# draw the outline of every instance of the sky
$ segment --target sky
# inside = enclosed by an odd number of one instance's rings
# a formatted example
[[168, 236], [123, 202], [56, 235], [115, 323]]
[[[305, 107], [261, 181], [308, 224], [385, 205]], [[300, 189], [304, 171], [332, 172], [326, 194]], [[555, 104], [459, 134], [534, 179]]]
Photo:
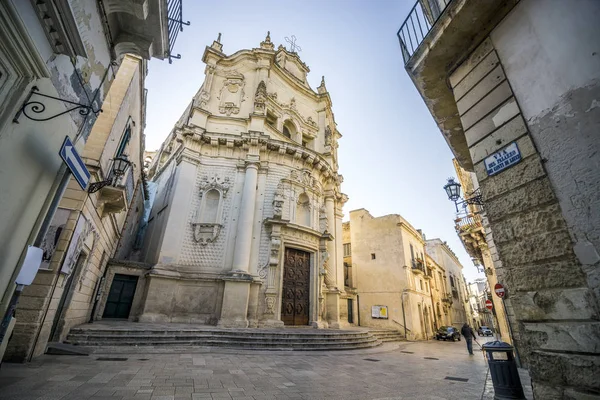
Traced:
[[146, 138], [146, 150], [156, 150], [169, 133], [187, 105], [203, 83], [205, 66], [202, 60], [204, 49], [222, 32], [223, 52], [228, 55], [242, 49], [258, 48], [269, 30], [276, 48], [280, 44], [287, 45], [285, 38], [295, 34], [301, 49], [298, 56], [312, 69], [308, 76], [309, 83], [315, 91], [323, 75], [332, 101], [338, 129], [343, 136], [338, 149], [340, 172], [345, 178], [341, 190], [350, 197], [344, 208], [346, 219], [350, 210], [365, 208], [375, 217], [391, 214], [400, 214], [416, 228], [423, 230], [427, 237], [445, 240], [464, 266], [463, 273], [469, 282], [480, 276], [454, 230], [455, 205], [448, 200], [443, 188], [447, 178], [455, 175], [452, 163], [452, 154], [426, 106], [405, 70], [396, 33], [416, 0], [332, 0], [274, 1], [222, 0], [209, 3], [197, 0], [183, 0], [183, 19], [192, 23], [178, 36], [174, 51], [183, 57], [171, 63], [154, 59], [150, 62], [146, 83], [148, 91]]

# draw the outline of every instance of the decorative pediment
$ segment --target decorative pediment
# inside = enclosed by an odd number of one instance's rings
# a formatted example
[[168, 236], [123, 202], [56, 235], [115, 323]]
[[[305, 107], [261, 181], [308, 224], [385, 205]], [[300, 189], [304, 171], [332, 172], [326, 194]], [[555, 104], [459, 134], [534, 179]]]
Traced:
[[275, 58], [277, 65], [296, 79], [300, 81], [303, 85], [308, 87], [306, 80], [306, 75], [310, 70], [306, 64], [302, 62], [296, 53], [291, 53], [286, 50], [283, 46], [279, 46], [278, 51]]
[[228, 177], [223, 178], [216, 176], [209, 178], [208, 176], [204, 176], [201, 181], [199, 185], [200, 193], [200, 197], [204, 193], [212, 189], [216, 189], [220, 191], [225, 197], [231, 185], [230, 181]]

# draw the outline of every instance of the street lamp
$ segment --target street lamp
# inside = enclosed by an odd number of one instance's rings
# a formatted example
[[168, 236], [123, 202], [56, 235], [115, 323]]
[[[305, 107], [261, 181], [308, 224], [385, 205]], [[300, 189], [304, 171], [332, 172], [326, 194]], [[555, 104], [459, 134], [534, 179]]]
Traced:
[[90, 184], [88, 191], [90, 193], [94, 193], [106, 186], [110, 185], [114, 185], [120, 177], [124, 175], [127, 169], [131, 164], [126, 155], [122, 155], [113, 159], [112, 172], [107, 180], [97, 182]]
[[455, 203], [456, 210], [458, 213], [458, 204], [467, 204], [471, 205], [473, 204], [483, 206], [483, 201], [482, 196], [478, 189], [471, 193], [467, 199], [461, 200], [460, 191], [461, 193], [461, 185], [452, 178], [448, 178], [447, 184], [443, 187], [447, 195], [449, 200]]

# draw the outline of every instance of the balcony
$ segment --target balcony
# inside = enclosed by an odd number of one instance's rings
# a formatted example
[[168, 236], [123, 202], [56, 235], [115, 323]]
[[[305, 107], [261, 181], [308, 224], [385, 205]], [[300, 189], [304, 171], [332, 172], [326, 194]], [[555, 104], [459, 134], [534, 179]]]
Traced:
[[399, 39], [403, 57], [405, 64], [407, 63], [417, 50], [448, 5], [453, 0], [418, 0], [412, 8], [397, 34]]
[[106, 23], [114, 46], [115, 56], [118, 58], [124, 54], [129, 53], [134, 54], [148, 60], [153, 57], [161, 60], [166, 58], [171, 62], [173, 58], [181, 58], [172, 52], [178, 33], [183, 30], [183, 25], [189, 25], [189, 22], [182, 22], [182, 0], [114, 0], [100, 2], [106, 15]]
[[422, 260], [420, 259], [413, 259], [411, 263], [411, 269], [413, 273], [420, 274], [425, 274], [426, 272], [425, 266]]
[[470, 213], [462, 217], [455, 219], [455, 229], [467, 252], [472, 258], [479, 260], [480, 263], [483, 263], [482, 256], [482, 251], [487, 245], [486, 239], [481, 217], [480, 215]]
[[446, 82], [450, 74], [465, 58], [477, 44], [481, 43], [497, 23], [517, 4], [519, 0], [499, 0], [489, 1], [467, 0], [418, 0], [410, 11], [397, 33], [407, 72], [421, 95], [455, 156], [463, 168], [472, 171], [473, 165], [452, 91]]

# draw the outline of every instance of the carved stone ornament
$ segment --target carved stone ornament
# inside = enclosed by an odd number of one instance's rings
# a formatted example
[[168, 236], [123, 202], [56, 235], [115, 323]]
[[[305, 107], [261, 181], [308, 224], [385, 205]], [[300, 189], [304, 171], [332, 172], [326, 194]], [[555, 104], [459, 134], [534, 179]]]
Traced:
[[264, 114], [266, 109], [265, 104], [266, 104], [267, 96], [266, 85], [264, 81], [261, 81], [258, 86], [255, 95], [254, 105], [254, 109], [255, 113], [260, 114]]
[[240, 113], [241, 102], [244, 101], [244, 89], [245, 83], [243, 75], [235, 71], [225, 71], [225, 80], [221, 89], [219, 97], [219, 112], [228, 116]]
[[192, 223], [194, 238], [196, 242], [205, 247], [208, 243], [213, 243], [217, 238], [222, 228], [222, 224], [210, 223]]
[[200, 195], [201, 197], [206, 192], [212, 189], [216, 189], [220, 190], [224, 198], [227, 193], [231, 185], [230, 181], [228, 177], [222, 178], [215, 176], [211, 178], [204, 176], [199, 186], [201, 192]]
[[326, 126], [325, 129], [325, 136], [324, 134], [325, 142], [325, 146], [331, 146], [332, 142], [332, 134], [331, 130], [329, 126]]
[[319, 182], [312, 175], [309, 169], [305, 169], [301, 170], [295, 170], [291, 172], [289, 179], [303, 187], [310, 188], [320, 191], [321, 188]]
[[275, 310], [275, 298], [272, 296], [267, 296], [265, 299], [265, 303], [266, 307], [265, 314], [274, 314]]

